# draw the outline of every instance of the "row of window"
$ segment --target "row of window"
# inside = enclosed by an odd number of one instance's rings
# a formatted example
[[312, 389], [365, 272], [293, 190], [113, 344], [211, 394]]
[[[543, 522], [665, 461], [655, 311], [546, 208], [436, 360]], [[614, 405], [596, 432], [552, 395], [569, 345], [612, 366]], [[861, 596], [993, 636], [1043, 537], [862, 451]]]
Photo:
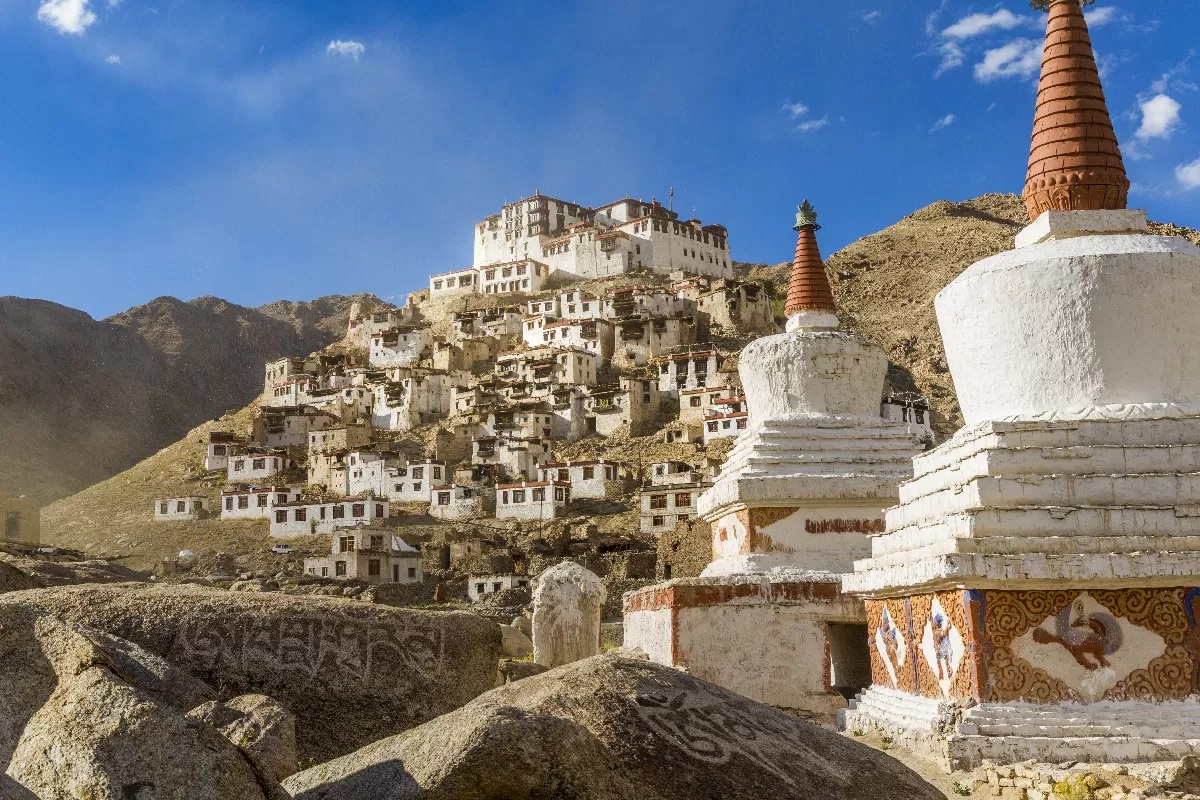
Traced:
[[[690, 508], [692, 504], [692, 493], [688, 492], [674, 493], [674, 508]], [[657, 494], [650, 496], [650, 508], [654, 510], [668, 509], [668, 494]]]
[[[708, 432], [715, 433], [721, 430], [731, 430], [731, 420], [722, 420], [720, 421], [708, 421], [707, 426]], [[743, 430], [747, 428], [748, 420], [744, 417], [736, 420], [736, 429]]]
[[[505, 490], [501, 492], [501, 504], [522, 504], [527, 502], [527, 490], [523, 489], [509, 491]], [[545, 502], [547, 496], [545, 487], [539, 487], [529, 490], [529, 502]], [[556, 502], [565, 502], [569, 496], [565, 487], [554, 487], [554, 498]]]
[[[299, 522], [308, 522], [308, 508], [297, 508], [290, 511], [292, 517], [289, 521], [289, 509], [280, 509], [276, 511], [275, 518], [276, 523]], [[366, 514], [366, 504], [358, 503], [351, 505], [351, 518], [364, 518]], [[344, 519], [346, 515], [346, 506], [339, 504], [332, 506], [332, 519]], [[323, 505], [317, 508], [320, 521], [327, 519], [328, 507]], [[375, 516], [381, 518], [385, 516], [385, 510], [383, 505], [375, 505]]]

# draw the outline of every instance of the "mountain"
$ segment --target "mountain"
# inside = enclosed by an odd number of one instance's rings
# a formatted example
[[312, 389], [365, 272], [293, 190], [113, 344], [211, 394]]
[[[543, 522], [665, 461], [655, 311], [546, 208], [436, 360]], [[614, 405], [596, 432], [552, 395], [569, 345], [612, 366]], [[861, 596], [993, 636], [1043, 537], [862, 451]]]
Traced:
[[372, 296], [334, 296], [303, 303], [279, 302], [251, 309], [208, 296], [187, 302], [165, 296], [99, 322], [82, 312], [45, 301], [0, 296], [0, 493], [31, 496], [44, 503], [65, 497], [130, 467], [178, 439], [201, 422], [246, 405], [261, 391], [263, 362], [286, 355], [304, 355], [340, 339], [353, 301], [377, 302]]
[[[944, 439], [962, 424], [933, 307], [934, 296], [973, 262], [1008, 249], [1026, 220], [1022, 201], [1014, 195], [987, 195], [960, 203], [938, 201], [832, 255], [827, 262], [843, 326], [885, 347], [891, 362], [889, 380], [895, 389], [918, 391], [930, 398], [939, 435]], [[265, 525], [206, 522], [164, 524], [150, 521], [153, 498], [191, 492], [214, 494], [220, 488], [199, 469], [207, 433], [217, 429], [248, 433], [254, 409], [248, 407], [215, 422], [210, 418], [229, 406], [210, 397], [212, 410], [200, 418], [194, 431], [133, 467], [45, 509], [42, 534], [50, 541], [93, 554], [135, 558], [143, 565], [183, 548], [241, 554], [262, 553], [268, 546]], [[141, 309], [123, 324], [111, 323], [102, 330], [121, 348], [133, 332], [141, 343], [154, 342], [152, 363], [171, 358], [179, 367], [170, 391], [201, 391], [218, 378], [230, 384], [221, 390], [233, 393], [237, 375], [233, 366], [217, 368], [213, 378], [196, 378], [215, 363], [238, 358], [251, 395], [257, 391], [264, 353], [238, 354], [234, 338], [209, 343], [178, 335], [190, 317], [237, 319], [247, 309], [221, 311], [208, 301], [194, 301], [205, 313], [168, 304], [154, 312]], [[620, 435], [559, 445], [556, 456], [577, 459], [600, 455], [637, 464], [668, 459], [688, 459], [684, 445], [666, 445], [658, 438]], [[320, 311], [307, 304], [264, 306], [298, 331], [317, 328], [341, 307], [336, 303]], [[777, 303], [786, 295], [789, 264], [773, 265], [738, 264], [738, 275], [772, 281]], [[119, 414], [102, 428], [72, 427], [119, 442], [122, 436], [141, 436], [144, 432], [122, 424]], [[154, 411], [153, 396], [139, 390], [129, 394], [129, 421]], [[591, 511], [605, 533], [630, 527], [632, 520]], [[1200, 245], [1200, 232], [1170, 225], [1151, 224], [1156, 233], [1182, 236]], [[435, 527], [427, 517], [407, 517], [407, 530], [418, 533]], [[445, 320], [461, 299], [442, 309], [430, 304], [426, 318]], [[113, 365], [135, 379], [139, 367], [133, 362]], [[722, 442], [704, 455], [720, 458]], [[256, 346], [252, 334], [241, 340], [248, 349]], [[343, 322], [324, 333], [332, 341]], [[38, 396], [54, 398], [54, 391], [41, 388]], [[297, 354], [317, 348], [301, 347], [285, 352]], [[93, 351], [105, 351], [110, 345], [96, 342]], [[0, 337], [0, 359], [5, 351]]]

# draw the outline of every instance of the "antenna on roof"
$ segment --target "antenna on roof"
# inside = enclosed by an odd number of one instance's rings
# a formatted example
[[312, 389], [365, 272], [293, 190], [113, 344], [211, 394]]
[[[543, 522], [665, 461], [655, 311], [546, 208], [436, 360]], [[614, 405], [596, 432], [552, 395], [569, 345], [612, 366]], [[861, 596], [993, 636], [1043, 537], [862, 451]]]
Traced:
[[669, 210], [673, 211], [673, 203], [675, 192], [673, 185], [669, 191], [670, 200], [669, 201]]

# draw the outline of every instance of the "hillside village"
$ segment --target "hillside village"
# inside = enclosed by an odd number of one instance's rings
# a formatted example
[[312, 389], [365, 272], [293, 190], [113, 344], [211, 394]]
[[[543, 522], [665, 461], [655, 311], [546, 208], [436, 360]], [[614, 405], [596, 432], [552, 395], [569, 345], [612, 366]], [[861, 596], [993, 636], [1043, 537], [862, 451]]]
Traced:
[[[591, 555], [606, 579], [643, 582], [697, 573], [707, 559], [708, 531], [692, 531], [699, 496], [712, 485], [729, 444], [746, 430], [748, 415], [737, 369], [737, 354], [748, 341], [780, 330], [774, 284], [736, 278], [727, 230], [680, 217], [661, 203], [628, 200], [593, 209], [538, 194], [511, 204], [474, 227], [474, 264], [468, 269], [435, 275], [402, 306], [355, 303], [342, 341], [319, 352], [266, 363], [263, 390], [247, 430], [209, 429], [193, 493], [157, 497], [150, 512], [155, 522], [259, 523], [287, 554], [295, 543], [330, 536], [334, 558], [306, 558], [304, 572], [313, 577], [356, 579], [371, 584], [407, 584], [452, 577], [473, 601], [503, 589], [527, 587], [543, 556], [563, 555], [564, 537], [575, 555]], [[898, 392], [879, 398], [884, 417], [909, 423], [929, 443], [934, 437], [928, 406], [919, 395]], [[337, 554], [365, 551], [378, 554], [361, 566]], [[176, 566], [169, 557], [161, 566], [170, 575]]]

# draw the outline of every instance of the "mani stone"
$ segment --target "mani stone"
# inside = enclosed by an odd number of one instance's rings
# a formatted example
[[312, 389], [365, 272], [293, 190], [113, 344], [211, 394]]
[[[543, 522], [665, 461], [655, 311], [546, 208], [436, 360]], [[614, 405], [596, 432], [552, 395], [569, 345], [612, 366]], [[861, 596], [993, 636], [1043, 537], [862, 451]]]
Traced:
[[37, 609], [12, 606], [0, 614], [0, 792], [4, 800], [114, 800], [185, 797], [191, 800], [222, 800], [235, 797], [250, 800], [282, 800], [287, 796], [276, 782], [257, 773], [236, 747], [209, 726], [183, 716], [187, 704], [206, 701], [213, 691], [134, 644], [70, 626]]
[[732, 798], [771, 798], [775, 800], [873, 800], [884, 797], [908, 800], [943, 800], [944, 795], [894, 758], [793, 716], [662, 665], [610, 656], [598, 656], [520, 680], [487, 693], [458, 710], [405, 733], [374, 743], [350, 755], [291, 776], [283, 783], [296, 800], [459, 800], [463, 798], [552, 798], [568, 800], [728, 800]]
[[433, 612], [393, 608], [334, 598], [299, 597], [274, 593], [234, 593], [193, 586], [114, 585], [66, 587], [0, 594], [0, 621], [19, 607], [39, 608], [68, 623], [126, 639], [228, 694], [262, 693], [276, 699], [296, 715], [300, 759], [328, 760], [452, 710], [494, 687], [502, 643], [497, 625], [468, 612]]
[[533, 602], [533, 633], [534, 659], [537, 663], [550, 668], [556, 667], [596, 655], [600, 652], [602, 610], [607, 594], [602, 580], [592, 572], [573, 562], [565, 561], [542, 572], [536, 583]]

